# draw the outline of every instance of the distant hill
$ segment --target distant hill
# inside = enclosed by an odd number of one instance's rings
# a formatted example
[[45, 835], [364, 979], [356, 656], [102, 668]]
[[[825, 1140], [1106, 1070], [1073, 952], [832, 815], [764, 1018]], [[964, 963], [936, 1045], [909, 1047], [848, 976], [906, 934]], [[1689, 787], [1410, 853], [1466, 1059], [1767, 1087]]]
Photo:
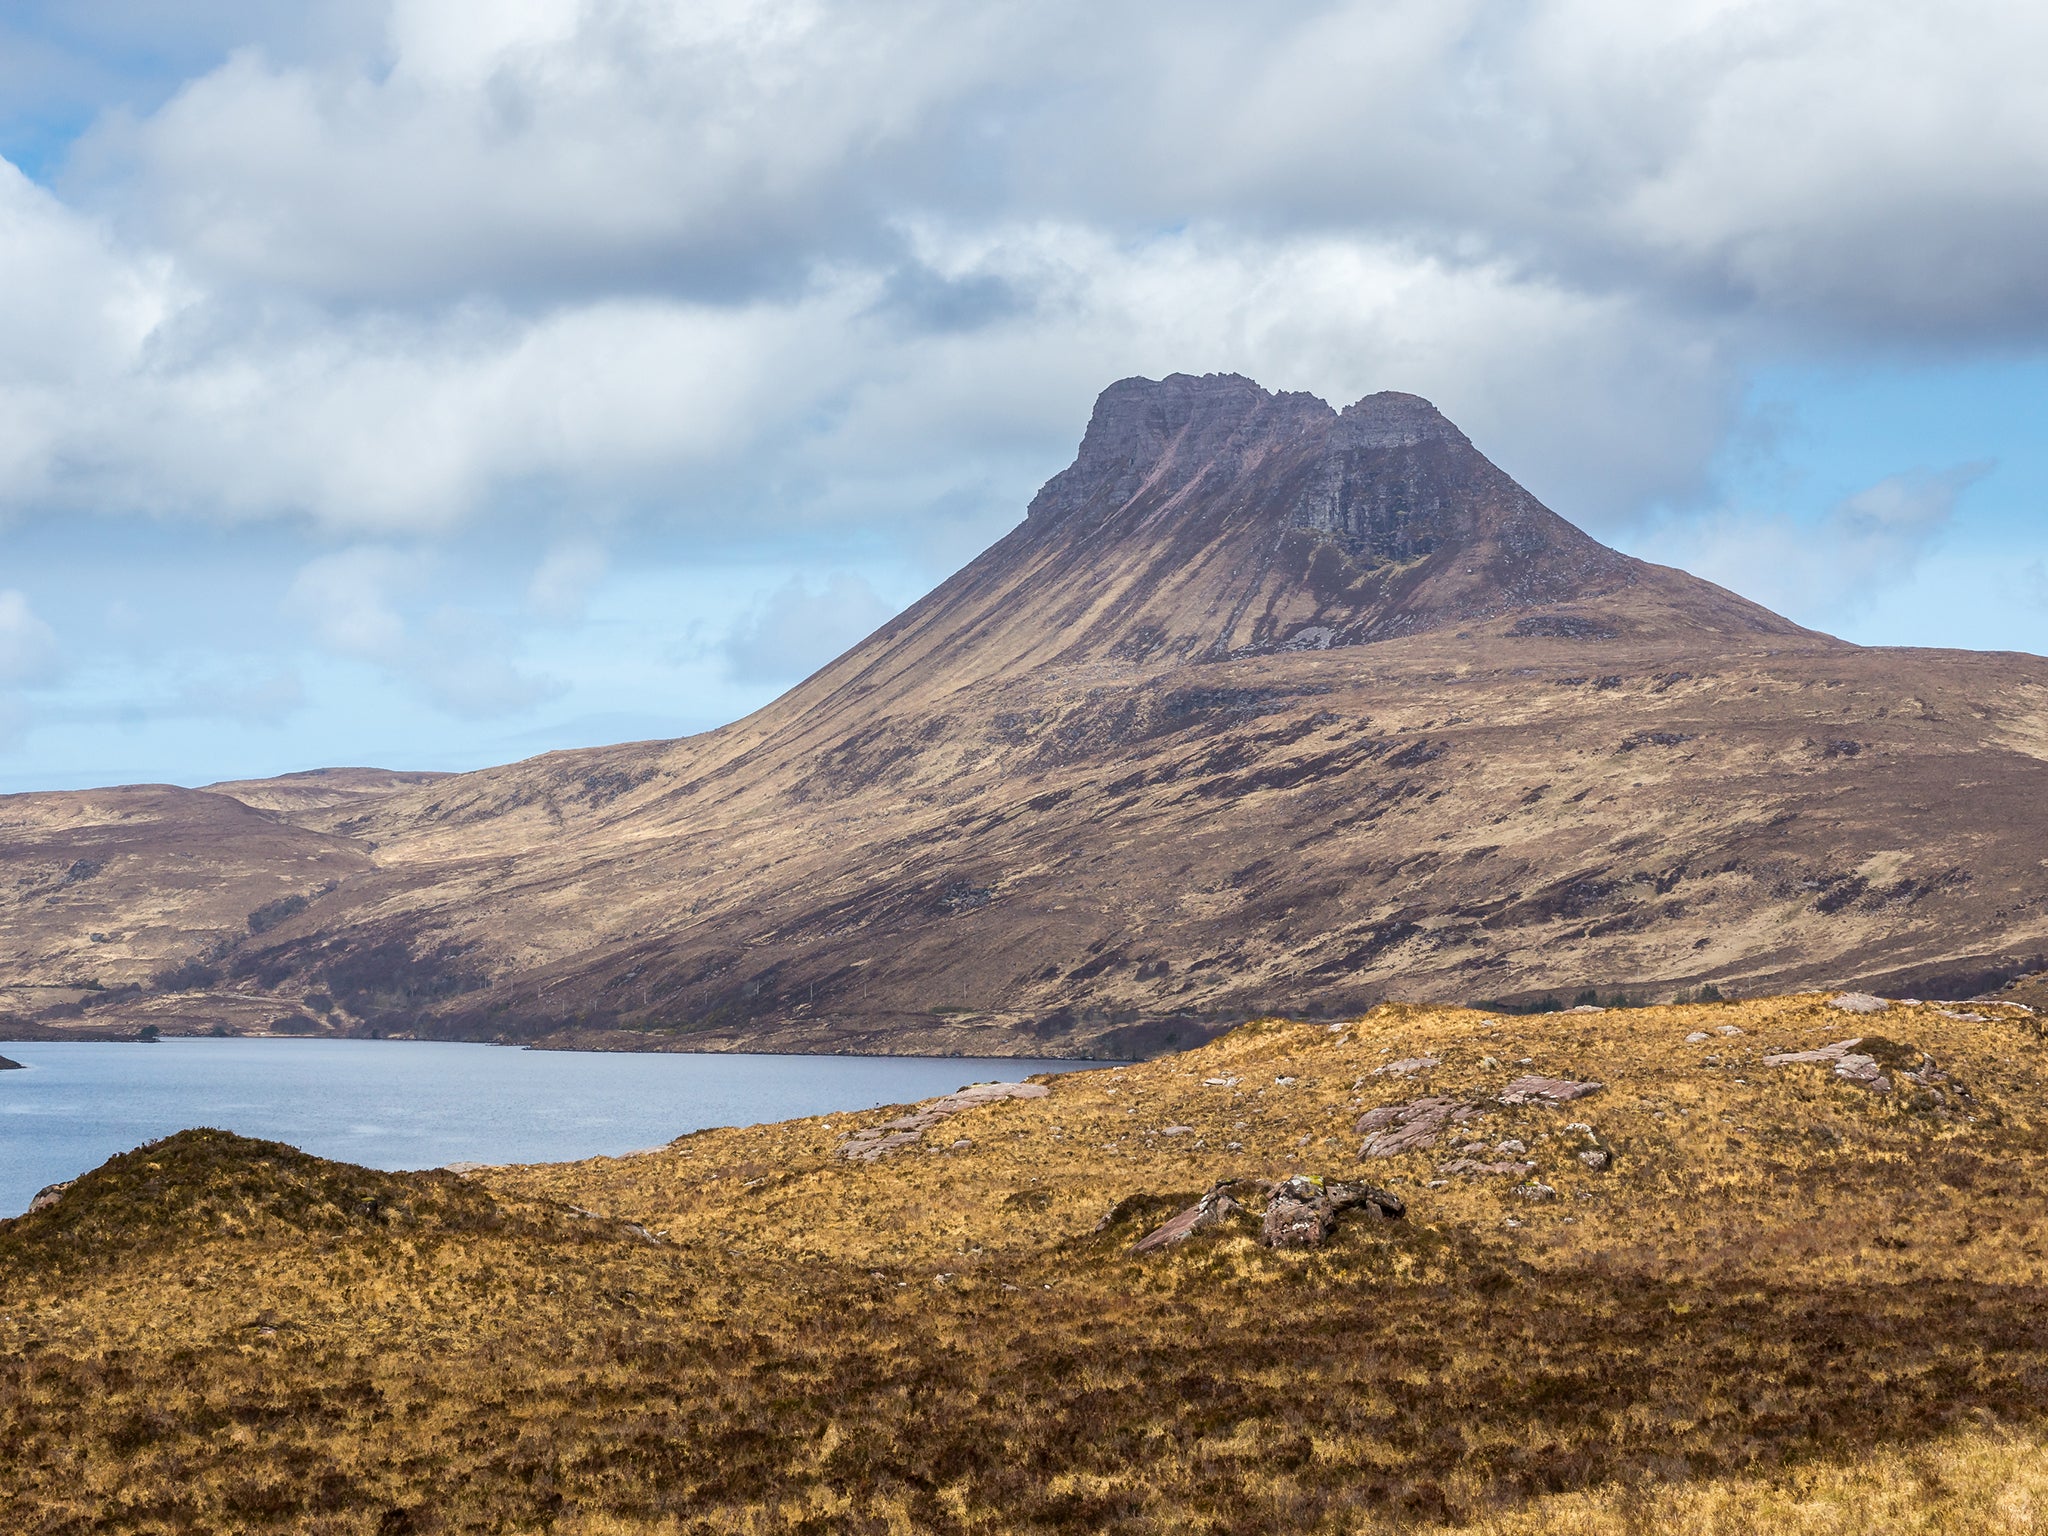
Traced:
[[[1536, 501], [1423, 399], [1377, 393], [1342, 411], [1230, 375], [1116, 383], [1099, 400], [1074, 464], [1045, 485], [1019, 526], [923, 600], [761, 712], [701, 737], [567, 752], [419, 784], [346, 780], [0, 800], [0, 827], [28, 801], [72, 830], [22, 833], [12, 975], [54, 981], [88, 963], [142, 991], [74, 1000], [85, 1020], [191, 1028], [229, 1012], [248, 1024], [639, 1047], [1078, 1053], [1142, 1052], [1203, 1037], [1250, 1013], [1351, 1011], [1383, 997], [1525, 1003], [1587, 989], [1663, 998], [1710, 983], [1732, 993], [1851, 981], [1963, 995], [2040, 965], [2048, 928], [2038, 853], [2048, 827], [2048, 663], [2029, 656], [1859, 647], [1804, 629], [1711, 583], [1611, 551]], [[63, 881], [61, 851], [92, 827], [127, 849], [120, 882]]]

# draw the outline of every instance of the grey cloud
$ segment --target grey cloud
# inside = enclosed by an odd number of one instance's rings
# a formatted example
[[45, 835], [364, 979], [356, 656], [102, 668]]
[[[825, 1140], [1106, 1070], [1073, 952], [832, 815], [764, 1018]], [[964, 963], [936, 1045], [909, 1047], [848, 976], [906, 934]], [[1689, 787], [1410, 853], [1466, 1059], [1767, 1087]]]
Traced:
[[714, 302], [794, 289], [818, 263], [884, 266], [895, 221], [942, 208], [966, 219], [1080, 221], [1129, 237], [1207, 220], [1256, 234], [1405, 240], [1443, 259], [1509, 260], [1567, 287], [1630, 289], [1680, 307], [1700, 303], [1883, 337], [2048, 328], [2048, 289], [2032, 256], [2048, 223], [2048, 108], [2031, 79], [2048, 27], [2031, 8], [1969, 0], [1941, 9], [1836, 0], [1699, 8], [1571, 0], [1532, 5], [1355, 0], [1279, 12], [1194, 0], [1165, 20], [1151, 7], [778, 0], [728, 11], [639, 3], [476, 8], [396, 0], [382, 50], [286, 64], [249, 49], [191, 84], [154, 115], [99, 133], [79, 171], [104, 205], [205, 272], [343, 300], [445, 300], [478, 290], [559, 296], [656, 288]]

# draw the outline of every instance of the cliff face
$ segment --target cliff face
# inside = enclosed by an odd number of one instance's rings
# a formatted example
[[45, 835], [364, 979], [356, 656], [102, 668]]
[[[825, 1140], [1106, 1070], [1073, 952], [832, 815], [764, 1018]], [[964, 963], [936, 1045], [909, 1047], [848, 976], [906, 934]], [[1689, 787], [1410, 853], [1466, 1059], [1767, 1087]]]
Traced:
[[[285, 1008], [330, 1027], [629, 1045], [1015, 1052], [1145, 1050], [1265, 1009], [1339, 1011], [1386, 997], [1461, 999], [1623, 987], [1650, 993], [1916, 977], [1948, 994], [2032, 963], [2048, 943], [2033, 853], [2048, 825], [2048, 665], [2027, 657], [1862, 649], [1802, 629], [1712, 584], [1611, 551], [1535, 501], [1424, 400], [1389, 392], [1339, 411], [1232, 376], [1113, 384], [1096, 405], [1074, 465], [1045, 485], [1019, 526], [912, 608], [758, 714], [697, 738], [581, 751], [336, 801], [244, 785], [276, 854], [238, 838], [237, 879], [310, 835], [358, 864], [314, 885], [278, 862], [266, 919], [209, 939], [205, 984], [84, 1002], [88, 1016], [181, 1024]], [[64, 920], [124, 943], [143, 907], [101, 910], [79, 885]], [[122, 831], [144, 890], [148, 827]], [[165, 850], [191, 844], [165, 801]]]

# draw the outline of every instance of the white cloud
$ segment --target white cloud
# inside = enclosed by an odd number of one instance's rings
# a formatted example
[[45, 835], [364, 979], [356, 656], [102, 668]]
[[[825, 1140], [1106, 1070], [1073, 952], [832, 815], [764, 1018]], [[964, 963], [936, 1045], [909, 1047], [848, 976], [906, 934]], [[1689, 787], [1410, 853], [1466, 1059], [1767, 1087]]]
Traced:
[[62, 654], [53, 628], [35, 614], [25, 596], [16, 589], [0, 590], [0, 687], [34, 687], [54, 682], [62, 671]]
[[728, 530], [736, 500], [763, 536], [849, 516], [902, 521], [971, 493], [1020, 505], [1030, 484], [988, 483], [990, 460], [1054, 469], [1094, 391], [1120, 374], [1225, 366], [1342, 401], [1387, 385], [1428, 393], [1559, 510], [1608, 525], [1697, 486], [1736, 414], [1743, 368], [1789, 347], [2048, 337], [2048, 99], [2030, 81], [2048, 18], [1993, 0], [1963, 0], [1936, 20], [1906, 5], [1788, 4], [1348, 0], [1281, 14], [1198, 0], [1175, 10], [897, 0], [527, 1], [482, 12], [450, 0], [392, 0], [381, 43], [244, 47], [143, 118], [109, 115], [76, 157], [69, 204], [0, 169], [0, 507], [126, 509], [217, 520], [308, 519], [343, 534], [399, 538], [563, 506], [647, 510]]
[[602, 546], [586, 538], [564, 541], [551, 547], [529, 580], [526, 596], [527, 610], [541, 620], [559, 623], [573, 623], [583, 617], [591, 592], [606, 572], [608, 561]]
[[779, 684], [797, 681], [831, 660], [871, 633], [896, 612], [863, 577], [837, 572], [816, 583], [794, 577], [761, 599], [734, 627], [722, 645], [730, 672], [735, 681]]
[[480, 291], [586, 294], [631, 288], [742, 295], [884, 247], [890, 220], [936, 209], [1088, 222], [1120, 236], [1204, 219], [1252, 230], [1412, 238], [1443, 253], [1510, 258], [1566, 286], [1621, 285], [1888, 334], [2048, 325], [2047, 292], [2031, 255], [2048, 219], [2048, 105], [2032, 79], [2048, 38], [2048, 14], [2004, 0], [1959, 0], [1941, 8], [1834, 0], [1697, 0], [1651, 7], [1618, 0], [1351, 0], [1281, 11], [1194, 0], [1173, 10], [1060, 3], [943, 6], [924, 0], [737, 0], [678, 7], [650, 0], [493, 6], [394, 0], [383, 49], [288, 62], [245, 48], [141, 122], [108, 124], [86, 157], [94, 185], [127, 222], [213, 276], [348, 300], [447, 300]]
[[393, 603], [394, 591], [419, 585], [422, 575], [416, 559], [390, 547], [362, 546], [312, 560], [297, 574], [288, 593], [286, 611], [309, 625], [326, 648], [345, 656], [391, 664], [402, 655], [406, 641], [406, 625]]
[[1647, 544], [1645, 553], [1701, 574], [1802, 622], [1821, 628], [1857, 615], [1876, 593], [1909, 583], [1952, 526], [1958, 498], [1993, 467], [1988, 463], [1973, 463], [1939, 471], [1922, 470], [1890, 476], [1837, 502], [1815, 523], [1776, 514], [1727, 510], [1688, 523], [1669, 525]]
[[285, 605], [330, 653], [376, 666], [452, 716], [468, 719], [487, 719], [517, 713], [563, 692], [559, 679], [523, 668], [516, 659], [517, 643], [504, 621], [451, 603], [432, 601], [433, 571], [425, 557], [385, 546], [358, 546], [313, 560], [303, 567], [291, 584]]

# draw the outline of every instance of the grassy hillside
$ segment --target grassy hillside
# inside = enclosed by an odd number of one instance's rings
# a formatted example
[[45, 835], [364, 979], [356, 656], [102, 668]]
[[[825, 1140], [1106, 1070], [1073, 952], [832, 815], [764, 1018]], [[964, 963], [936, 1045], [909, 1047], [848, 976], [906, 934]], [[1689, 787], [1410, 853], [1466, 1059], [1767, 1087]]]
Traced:
[[[19, 1531], [608, 1532], [678, 1531], [2026, 1531], [2048, 1528], [2048, 1120], [2042, 1027], [2020, 1008], [1909, 1006], [1858, 1017], [1813, 998], [1532, 1017], [1388, 1006], [1345, 1026], [1256, 1023], [1185, 1056], [1048, 1080], [1045, 1096], [974, 1104], [881, 1137], [893, 1112], [697, 1134], [639, 1157], [469, 1174], [379, 1175], [216, 1132], [191, 1132], [116, 1159], [0, 1233], [0, 1506]], [[1406, 1202], [1399, 1221], [1346, 1211], [1319, 1248], [1262, 1246], [1263, 1185], [1298, 1174], [1371, 1182]], [[1458, 1112], [1429, 1148], [1361, 1160], [1360, 1116], [1430, 1098]], [[1132, 1243], [1226, 1178], [1247, 1208], [1174, 1248], [1137, 1255]], [[1602, 1085], [1564, 1104], [1502, 1103], [1529, 1076]], [[1858, 1037], [1851, 1061], [1763, 1062]]]

